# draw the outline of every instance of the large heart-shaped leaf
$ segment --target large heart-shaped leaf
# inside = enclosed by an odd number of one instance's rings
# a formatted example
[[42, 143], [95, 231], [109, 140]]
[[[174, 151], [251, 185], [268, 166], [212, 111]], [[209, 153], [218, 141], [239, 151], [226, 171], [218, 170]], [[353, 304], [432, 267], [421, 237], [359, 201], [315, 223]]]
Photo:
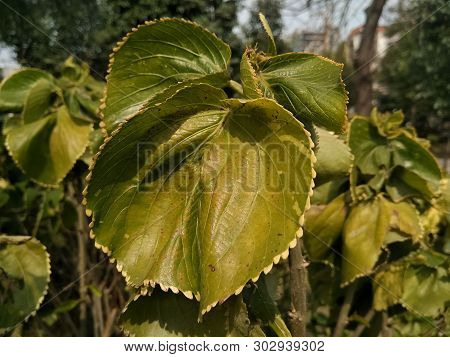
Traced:
[[47, 81], [53, 81], [53, 77], [47, 72], [37, 69], [31, 68], [20, 70], [5, 79], [0, 86], [0, 112], [13, 112], [20, 111], [24, 105], [30, 90], [37, 82], [42, 80]]
[[275, 102], [268, 99], [244, 100], [228, 99], [223, 91], [207, 85], [198, 85], [182, 89], [166, 102], [148, 107], [126, 122], [105, 144], [88, 179], [90, 183], [86, 193], [88, 214], [93, 214], [93, 233], [97, 243], [115, 259], [129, 283], [135, 286], [158, 283], [165, 289], [180, 290], [190, 297], [194, 294], [200, 299], [203, 312], [242, 289], [248, 279], [257, 278], [262, 271], [268, 272], [281, 256], [287, 257], [289, 246], [296, 244], [296, 235], [301, 235], [299, 220], [308, 206], [314, 172], [312, 166], [315, 159], [309, 134], [294, 117]]
[[264, 96], [275, 99], [287, 109], [293, 113], [301, 120], [311, 121], [328, 129], [337, 132], [341, 131], [346, 121], [346, 111], [347, 93], [341, 78], [342, 65], [320, 56], [306, 53], [291, 53], [268, 57], [255, 54], [253, 50], [247, 50], [244, 55], [248, 57], [242, 60], [246, 69], [245, 62], [249, 61], [255, 72], [255, 77], [246, 76], [243, 82], [244, 92], [255, 93], [248, 88], [259, 88]]
[[72, 168], [76, 161], [83, 153], [88, 143], [90, 133], [92, 129], [92, 124], [72, 118], [69, 114], [65, 106], [60, 106], [57, 111], [39, 119], [29, 122], [23, 120], [6, 134], [6, 145], [10, 154], [18, 166], [33, 180], [43, 185], [54, 186], [58, 184]]
[[147, 22], [135, 29], [129, 34], [117, 45], [111, 58], [107, 79], [106, 94], [102, 113], [106, 129], [109, 133], [123, 120], [136, 112], [147, 101], [171, 86], [184, 82], [200, 82], [220, 86], [225, 85], [228, 76], [227, 69], [231, 54], [229, 46], [220, 40], [213, 34], [196, 24], [180, 19], [164, 19], [160, 21]]
[[0, 333], [9, 329], [22, 322], [38, 308], [44, 297], [50, 277], [50, 266], [49, 257], [43, 245], [38, 241], [29, 237], [11, 237], [0, 235]]
[[375, 265], [380, 254], [389, 226], [390, 219], [389, 212], [380, 196], [371, 201], [359, 203], [352, 208], [344, 226], [343, 235], [342, 283], [346, 285], [358, 277], [366, 275], [370, 273]]
[[319, 185], [331, 180], [332, 180], [349, 175], [351, 164], [352, 164], [353, 156], [348, 146], [344, 142], [331, 132], [320, 128], [316, 128], [319, 139], [319, 145], [316, 151], [317, 161], [315, 168], [317, 175], [316, 183]]
[[180, 295], [164, 293], [157, 289], [149, 296], [139, 296], [136, 300], [129, 303], [125, 311], [121, 316], [120, 323], [126, 334], [138, 337], [241, 337], [249, 335], [250, 326], [245, 305], [240, 297], [234, 297], [218, 307], [202, 318], [202, 322], [198, 322], [198, 314], [199, 304], [195, 301], [187, 299]]

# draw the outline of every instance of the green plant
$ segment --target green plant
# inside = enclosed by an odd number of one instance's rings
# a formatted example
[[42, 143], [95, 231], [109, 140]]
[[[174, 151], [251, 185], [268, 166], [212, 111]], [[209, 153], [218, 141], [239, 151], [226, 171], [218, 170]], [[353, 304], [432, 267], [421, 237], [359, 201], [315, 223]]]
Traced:
[[[80, 158], [88, 165], [102, 138], [98, 124], [97, 111], [99, 99], [104, 85], [90, 77], [88, 67], [83, 63], [80, 67], [70, 58], [62, 65], [60, 78], [56, 78], [44, 71], [31, 68], [21, 69], [4, 80], [0, 86], [0, 110], [2, 114], [4, 139], [0, 147], [0, 205], [2, 213], [0, 220], [0, 271], [2, 275], [0, 294], [2, 301], [0, 313], [0, 333], [10, 333], [10, 329], [15, 329], [38, 308], [46, 292], [50, 276], [49, 256], [43, 244], [55, 250], [61, 246], [70, 247], [70, 241], [62, 242], [62, 232], [73, 228], [77, 219], [77, 193], [72, 188], [80, 183], [74, 170], [70, 181], [62, 188], [60, 183]], [[16, 164], [27, 177], [23, 176], [6, 157], [6, 149]], [[58, 280], [65, 267], [58, 267], [56, 275]], [[69, 194], [64, 199], [64, 190]], [[62, 258], [54, 257], [57, 262]], [[35, 185], [30, 179], [41, 186]]]
[[[240, 295], [248, 281], [257, 281], [263, 271], [266, 275], [295, 246], [302, 233], [301, 224], [312, 193], [315, 157], [311, 135], [314, 123], [340, 132], [346, 121], [346, 93], [340, 77], [342, 66], [319, 56], [293, 53], [278, 56], [267, 21], [261, 16], [271, 44], [268, 53], [247, 49], [241, 61], [241, 85], [228, 78], [230, 48], [219, 39], [193, 22], [175, 19], [148, 22], [135, 29], [118, 43], [111, 58], [101, 116], [106, 138], [91, 168], [85, 193], [86, 213], [92, 217], [91, 236], [99, 247], [116, 263], [129, 285], [137, 289], [136, 300], [131, 302], [121, 320], [127, 333], [141, 335], [149, 333], [177, 335], [186, 331], [177, 325], [164, 331], [153, 331], [151, 322], [155, 317], [153, 310], [160, 300], [170, 312], [171, 300], [193, 312], [187, 318], [193, 334], [219, 334], [207, 322], [209, 314], [218, 315], [235, 308], [229, 296]], [[228, 86], [235, 88], [237, 97], [230, 97], [222, 88]], [[194, 310], [206, 321], [197, 326]], [[230, 326], [224, 334], [233, 334], [236, 326]], [[140, 328], [148, 318], [148, 330]], [[157, 284], [166, 294], [153, 290]], [[186, 298], [169, 296], [181, 292]], [[240, 309], [238, 313], [246, 315], [246, 309]]]
[[3, 131], [6, 137], [5, 143], [11, 156], [24, 173], [39, 184], [53, 187], [58, 185], [85, 151], [89, 143], [96, 120], [97, 103], [102, 93], [102, 85], [91, 77], [87, 65], [77, 66], [70, 57], [64, 64], [61, 71], [61, 77], [57, 79], [47, 72], [37, 69], [29, 68], [17, 71], [2, 82], [0, 89], [0, 112], [7, 113]]
[[[391, 322], [406, 311], [421, 318], [425, 326], [416, 334], [443, 334], [443, 329], [432, 326], [443, 316], [446, 305], [450, 302], [448, 231], [448, 222], [445, 216], [449, 205], [443, 192], [448, 188], [436, 160], [428, 150], [428, 142], [418, 138], [413, 129], [401, 127], [403, 116], [401, 112], [381, 114], [374, 109], [369, 117], [355, 117], [351, 120], [347, 140], [348, 145], [355, 158], [349, 177], [334, 178], [316, 188], [312, 209], [306, 213], [305, 232], [305, 245], [310, 259], [317, 264], [310, 277], [313, 294], [326, 294], [317, 300], [316, 312], [327, 305], [334, 306], [341, 298], [339, 284], [346, 289], [343, 307], [339, 313], [330, 311], [327, 315], [327, 326], [335, 322], [335, 335], [362, 333], [365, 328], [378, 329], [370, 324], [376, 314], [386, 316], [382, 333], [401, 334]], [[338, 283], [324, 289], [323, 280], [329, 278], [328, 274], [316, 269], [324, 264], [328, 266], [329, 272]], [[356, 322], [358, 318], [362, 325], [351, 324], [344, 330], [351, 311]], [[367, 303], [359, 306], [352, 301], [356, 293]], [[334, 157], [332, 149], [323, 148], [329, 156]], [[400, 304], [403, 308], [397, 309]]]

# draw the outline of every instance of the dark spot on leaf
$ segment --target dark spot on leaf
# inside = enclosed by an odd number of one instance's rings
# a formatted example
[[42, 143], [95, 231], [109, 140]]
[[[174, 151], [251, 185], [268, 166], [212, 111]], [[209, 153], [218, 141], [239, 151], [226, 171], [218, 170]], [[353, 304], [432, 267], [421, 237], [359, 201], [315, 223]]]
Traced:
[[208, 264], [208, 266], [211, 271], [211, 272], [215, 272], [215, 266], [212, 264]]

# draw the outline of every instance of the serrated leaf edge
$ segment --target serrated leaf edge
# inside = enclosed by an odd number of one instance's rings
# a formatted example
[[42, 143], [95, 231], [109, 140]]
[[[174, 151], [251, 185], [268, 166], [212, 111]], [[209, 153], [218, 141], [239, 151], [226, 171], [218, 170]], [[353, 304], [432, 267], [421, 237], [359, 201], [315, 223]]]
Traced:
[[[272, 102], [289, 113], [302, 127], [308, 138], [311, 157], [311, 183], [303, 214], [299, 218], [299, 228], [296, 232], [294, 239], [290, 241], [286, 249], [281, 253], [273, 258], [272, 263], [262, 269], [259, 274], [250, 280], [256, 282], [263, 272], [267, 275], [272, 269], [274, 264], [278, 264], [281, 259], [287, 259], [289, 254], [289, 249], [294, 248], [297, 244], [297, 240], [303, 236], [304, 214], [310, 209], [311, 205], [310, 201], [313, 194], [313, 188], [315, 187], [314, 180], [316, 173], [313, 165], [318, 161], [313, 150], [314, 144], [311, 138], [311, 134], [305, 129], [304, 125], [295, 118], [291, 112], [283, 107], [273, 99], [267, 98], [264, 99]], [[115, 258], [111, 257], [112, 253], [108, 247], [95, 242], [95, 247], [107, 255], [110, 259], [110, 263], [116, 264], [116, 268], [122, 275], [125, 278], [126, 284], [136, 288], [146, 287], [150, 286], [154, 288], [157, 284], [165, 292], [171, 291], [177, 294], [180, 292], [189, 299], [195, 298], [199, 303], [201, 298], [200, 293], [195, 293], [189, 290], [185, 291], [169, 285], [151, 280], [144, 280], [143, 284], [139, 285], [130, 283], [131, 277], [123, 268], [123, 267]], [[123, 126], [133, 119], [136, 116], [143, 113], [148, 108], [144, 105], [138, 112], [130, 116], [123, 121], [119, 123], [115, 130], [109, 136], [105, 138], [97, 153], [93, 156], [86, 179], [86, 185], [82, 193], [83, 197], [82, 204], [86, 207], [88, 189], [95, 163], [107, 144], [113, 137], [119, 133]], [[95, 218], [91, 209], [86, 209], [86, 215], [92, 219], [89, 225], [89, 237], [95, 240], [95, 234], [93, 230], [95, 223]], [[154, 107], [159, 107], [190, 85], [185, 86], [187, 87], [182, 87], [175, 92], [163, 101], [154, 105]], [[201, 316], [208, 312], [220, 302], [216, 300], [201, 311]], [[220, 304], [227, 300], [232, 295], [239, 295], [245, 286], [244, 284], [223, 300]], [[194, 84], [193, 86], [199, 85], [204, 86], [210, 86], [207, 84]], [[244, 102], [249, 100], [244, 100], [236, 99], [239, 101]]]

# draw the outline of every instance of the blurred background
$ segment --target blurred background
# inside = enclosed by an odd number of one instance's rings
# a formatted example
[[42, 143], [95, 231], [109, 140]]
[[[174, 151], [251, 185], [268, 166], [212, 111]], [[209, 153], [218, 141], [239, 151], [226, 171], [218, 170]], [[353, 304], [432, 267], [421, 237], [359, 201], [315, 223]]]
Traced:
[[[402, 109], [408, 122], [416, 128], [419, 135], [430, 140], [432, 149], [448, 173], [450, 166], [450, 6], [447, 0], [129, 0], [0, 0], [0, 79], [23, 66], [41, 68], [57, 74], [65, 59], [70, 56], [89, 65], [93, 76], [104, 81], [109, 55], [116, 42], [133, 27], [146, 20], [164, 17], [181, 17], [201, 23], [232, 46], [232, 76], [238, 79], [240, 56], [247, 45], [266, 49], [265, 37], [258, 19], [258, 12], [265, 14], [277, 39], [279, 52], [302, 51], [323, 55], [345, 64], [343, 76], [350, 97], [349, 114], [368, 114], [375, 105], [382, 111]], [[48, 301], [39, 312], [40, 319], [32, 319], [28, 325], [12, 333], [18, 335], [85, 335], [106, 336], [120, 334], [114, 322], [125, 302], [123, 279], [94, 247], [92, 242], [86, 242], [74, 227], [81, 216], [76, 200], [69, 200], [62, 187], [46, 193], [44, 203], [39, 203], [43, 190], [24, 178], [1, 146], [0, 155], [0, 189], [9, 190], [7, 199], [0, 195], [0, 230], [12, 225], [17, 232], [28, 233], [40, 211], [40, 238], [50, 249], [53, 269]], [[86, 169], [77, 164], [71, 174], [75, 177]], [[13, 187], [1, 177], [20, 182]], [[8, 212], [2, 204], [8, 200]]]

